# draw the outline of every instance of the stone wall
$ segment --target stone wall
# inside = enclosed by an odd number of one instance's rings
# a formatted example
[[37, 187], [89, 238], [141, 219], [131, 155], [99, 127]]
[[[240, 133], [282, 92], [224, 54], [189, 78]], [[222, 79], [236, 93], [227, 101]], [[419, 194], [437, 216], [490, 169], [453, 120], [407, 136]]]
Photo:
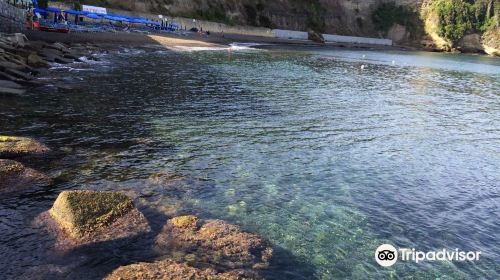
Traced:
[[9, 4], [8, 4], [6, 0], [0, 0], [0, 32], [12, 33], [16, 32], [20, 32], [24, 29], [25, 19], [25, 10], [17, 8]]
[[365, 37], [345, 36], [339, 35], [323, 34], [323, 36], [326, 42], [345, 43], [354, 44], [371, 45], [375, 45], [392, 46], [393, 43], [392, 40], [388, 39], [371, 38]]
[[307, 32], [292, 30], [290, 30], [275, 29], [271, 32], [278, 38], [285, 39], [307, 40], [308, 40], [308, 34]]

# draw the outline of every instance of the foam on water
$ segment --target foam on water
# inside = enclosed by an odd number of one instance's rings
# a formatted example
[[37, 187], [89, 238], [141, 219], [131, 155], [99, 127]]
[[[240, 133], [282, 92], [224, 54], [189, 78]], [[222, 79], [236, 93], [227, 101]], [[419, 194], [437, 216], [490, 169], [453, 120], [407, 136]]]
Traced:
[[260, 50], [256, 48], [253, 47], [258, 46], [262, 44], [256, 43], [240, 43], [234, 42], [236, 43], [232, 43], [227, 47], [211, 47], [189, 46], [175, 46], [173, 49], [177, 51], [186, 52], [212, 51], [239, 51]]
[[173, 47], [173, 50], [178, 51], [185, 52], [189, 52], [208, 51], [222, 51], [227, 50], [230, 48], [220, 47], [204, 47], [194, 46], [196, 47], [188, 46], [182, 46], [178, 45]]
[[230, 44], [230, 49], [235, 50], [259, 50], [255, 48], [254, 47], [263, 45], [259, 43], [241, 43], [235, 42]]

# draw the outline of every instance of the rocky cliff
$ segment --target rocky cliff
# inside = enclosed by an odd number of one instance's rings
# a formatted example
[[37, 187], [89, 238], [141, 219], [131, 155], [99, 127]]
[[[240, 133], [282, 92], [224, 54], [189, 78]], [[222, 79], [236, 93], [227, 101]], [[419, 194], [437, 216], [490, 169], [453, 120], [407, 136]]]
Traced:
[[[373, 29], [372, 12], [383, 3], [394, 2], [394, 0], [287, 0], [274, 1], [254, 0], [82, 0], [81, 2], [143, 12], [149, 12], [165, 14], [175, 16], [194, 17], [202, 19], [213, 20], [235, 24], [247, 24], [268, 27], [277, 27], [285, 29], [306, 30], [310, 28], [321, 29], [325, 32], [348, 35], [377, 35], [377, 30]], [[417, 12], [423, 0], [401, 0], [395, 2], [399, 5], [403, 5]]]
[[[254, 0], [79, 0], [83, 3], [104, 6], [133, 11], [201, 19], [226, 23], [298, 30], [314, 30], [332, 34], [391, 38], [396, 44], [445, 50], [458, 49], [461, 43], [460, 39], [471, 34], [478, 34], [463, 39], [469, 47], [478, 38], [480, 46], [485, 41], [493, 41], [500, 25], [499, 20], [500, 0], [306, 0], [282, 0], [276, 1]], [[463, 26], [461, 20], [464, 13], [470, 14], [472, 24], [467, 23]], [[460, 30], [452, 40], [444, 34], [449, 30]], [[442, 13], [448, 13], [446, 18]], [[454, 9], [449, 7], [459, 7]]]

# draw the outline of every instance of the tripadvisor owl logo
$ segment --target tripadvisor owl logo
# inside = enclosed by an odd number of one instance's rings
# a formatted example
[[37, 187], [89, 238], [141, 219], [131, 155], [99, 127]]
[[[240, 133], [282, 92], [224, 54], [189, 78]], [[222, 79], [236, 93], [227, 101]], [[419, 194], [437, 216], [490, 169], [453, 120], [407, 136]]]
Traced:
[[395, 264], [398, 258], [398, 254], [397, 249], [393, 246], [389, 244], [383, 244], [376, 249], [375, 254], [375, 259], [378, 264], [384, 267], [389, 267]]
[[448, 261], [453, 262], [476, 261], [480, 260], [481, 251], [464, 251], [457, 249], [453, 250], [445, 249], [434, 251], [419, 251], [415, 249], [403, 248], [396, 249], [395, 247], [389, 244], [383, 244], [376, 249], [375, 254], [375, 259], [378, 264], [384, 267], [389, 267], [395, 264], [398, 260], [399, 255], [400, 260], [405, 262], [408, 261], [419, 263], [425, 261]]

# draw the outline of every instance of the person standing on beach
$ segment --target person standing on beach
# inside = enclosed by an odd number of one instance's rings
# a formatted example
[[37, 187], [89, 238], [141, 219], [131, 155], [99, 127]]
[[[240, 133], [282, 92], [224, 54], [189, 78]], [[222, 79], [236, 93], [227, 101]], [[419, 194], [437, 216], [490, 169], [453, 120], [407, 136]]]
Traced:
[[26, 14], [27, 19], [30, 29], [33, 29], [33, 25], [34, 11], [32, 8], [28, 8], [28, 10]]

